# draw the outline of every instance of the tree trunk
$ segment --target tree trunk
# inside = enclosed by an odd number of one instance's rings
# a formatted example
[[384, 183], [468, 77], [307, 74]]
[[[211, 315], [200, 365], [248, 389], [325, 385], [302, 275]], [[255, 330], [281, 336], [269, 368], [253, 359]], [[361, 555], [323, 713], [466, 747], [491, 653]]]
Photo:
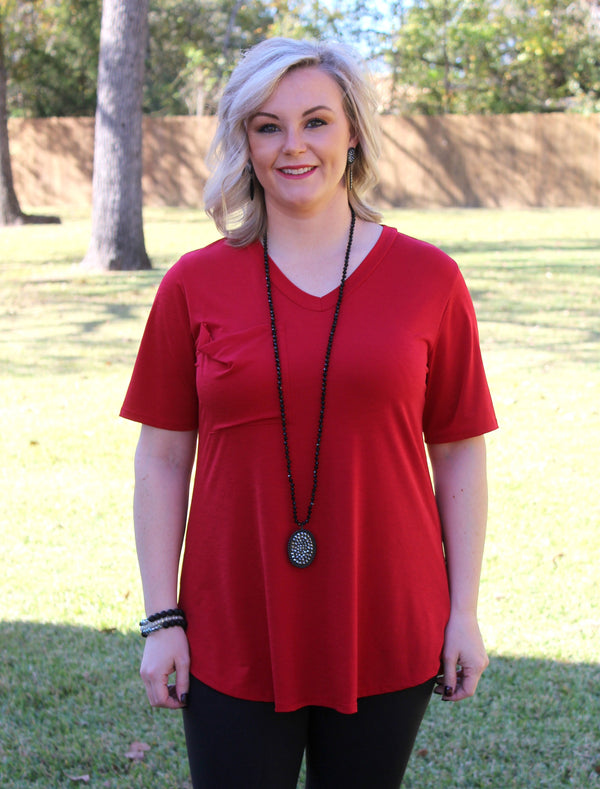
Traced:
[[21, 210], [14, 187], [9, 147], [8, 128], [7, 87], [7, 77], [4, 53], [4, 43], [2, 22], [0, 18], [0, 226], [14, 225], [30, 223], [57, 223], [61, 221], [58, 217], [25, 215]]
[[92, 236], [88, 250], [81, 265], [86, 268], [108, 270], [136, 270], [150, 268], [151, 264], [145, 249], [142, 212], [142, 99], [144, 64], [147, 44], [148, 24], [148, 0], [103, 0], [98, 81], [98, 95], [95, 128], [92, 217]]

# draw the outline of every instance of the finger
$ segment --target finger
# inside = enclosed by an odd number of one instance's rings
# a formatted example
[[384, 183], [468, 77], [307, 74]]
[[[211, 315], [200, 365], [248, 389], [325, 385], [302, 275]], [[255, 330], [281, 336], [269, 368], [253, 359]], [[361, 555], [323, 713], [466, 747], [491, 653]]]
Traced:
[[166, 679], [164, 683], [154, 684], [148, 691], [148, 697], [151, 705], [158, 708], [177, 709], [182, 706], [177, 698], [174, 684], [167, 684]]
[[448, 700], [452, 698], [456, 689], [457, 683], [457, 667], [455, 658], [444, 659], [443, 691], [443, 696], [442, 700]]
[[172, 686], [168, 684], [168, 674], [164, 673], [151, 673], [146, 670], [142, 674], [143, 679], [149, 701], [152, 707], [167, 708], [174, 709], [181, 706], [175, 696], [175, 691], [170, 690]]
[[189, 661], [185, 660], [181, 660], [177, 662], [176, 671], [176, 697], [182, 706], [186, 706], [189, 689]]
[[168, 678], [165, 676], [165, 681], [160, 691], [160, 697], [158, 703], [152, 706], [157, 706], [169, 709], [180, 709], [183, 705], [180, 700], [180, 697], [178, 693], [176, 683], [168, 683]]
[[440, 672], [435, 678], [435, 685], [433, 693], [439, 695], [443, 695], [444, 691], [444, 680], [443, 667]]
[[457, 686], [453, 695], [452, 700], [459, 701], [463, 699], [472, 697], [475, 694], [479, 680], [481, 676], [482, 672], [480, 672], [464, 669], [460, 673], [457, 682]]
[[181, 701], [180, 693], [179, 695], [176, 684], [168, 684], [168, 704], [169, 708], [178, 709], [185, 705]]
[[145, 683], [148, 699], [152, 707], [161, 707], [166, 704], [168, 696], [168, 691], [165, 683], [161, 680], [147, 680]]

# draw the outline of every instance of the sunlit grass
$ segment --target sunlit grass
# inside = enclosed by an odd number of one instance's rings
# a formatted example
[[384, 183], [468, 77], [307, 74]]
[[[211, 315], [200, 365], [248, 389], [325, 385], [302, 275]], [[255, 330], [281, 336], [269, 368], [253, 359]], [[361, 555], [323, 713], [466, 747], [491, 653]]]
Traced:
[[[73, 777], [89, 774], [91, 785], [124, 789], [173, 789], [187, 786], [185, 755], [178, 717], [149, 710], [136, 672], [141, 645], [135, 629], [142, 607], [131, 529], [132, 457], [138, 428], [117, 418], [149, 306], [162, 273], [183, 252], [218, 237], [202, 212], [167, 209], [146, 211], [146, 244], [156, 269], [138, 273], [89, 274], [78, 267], [89, 240], [90, 220], [85, 214], [65, 216], [62, 224], [0, 230], [0, 395], [2, 406], [0, 489], [4, 559], [0, 582], [3, 621], [0, 647], [0, 786], [9, 788], [71, 786]], [[476, 698], [459, 706], [431, 703], [404, 785], [416, 788], [600, 786], [600, 596], [597, 589], [600, 520], [598, 485], [600, 466], [600, 210], [468, 211], [388, 212], [385, 220], [405, 232], [439, 244], [459, 261], [474, 296], [485, 360], [501, 428], [488, 439], [491, 495], [489, 529], [481, 595], [481, 623], [493, 659]], [[133, 739], [152, 746], [142, 763], [134, 763], [124, 755]]]

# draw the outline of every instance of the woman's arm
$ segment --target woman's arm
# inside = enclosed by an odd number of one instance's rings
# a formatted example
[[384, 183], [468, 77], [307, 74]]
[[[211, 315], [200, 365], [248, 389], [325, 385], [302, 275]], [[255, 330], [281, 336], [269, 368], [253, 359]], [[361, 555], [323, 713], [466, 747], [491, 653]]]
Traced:
[[[196, 431], [169, 431], [142, 425], [135, 457], [134, 521], [136, 545], [147, 615], [177, 606], [179, 563], [187, 516], [190, 478], [195, 455]], [[151, 705], [175, 708], [182, 706], [181, 697], [187, 693], [189, 685], [189, 650], [185, 632], [180, 628], [168, 628], [153, 633], [147, 637], [140, 671]], [[176, 671], [176, 688], [169, 688], [168, 676]]]
[[443, 656], [443, 675], [444, 699], [458, 701], [474, 694], [481, 675], [489, 662], [477, 623], [477, 604], [487, 516], [486, 450], [484, 436], [478, 436], [467, 440], [443, 444], [430, 444], [428, 449], [432, 467], [437, 504], [441, 519], [449, 582], [451, 609], [445, 633]]

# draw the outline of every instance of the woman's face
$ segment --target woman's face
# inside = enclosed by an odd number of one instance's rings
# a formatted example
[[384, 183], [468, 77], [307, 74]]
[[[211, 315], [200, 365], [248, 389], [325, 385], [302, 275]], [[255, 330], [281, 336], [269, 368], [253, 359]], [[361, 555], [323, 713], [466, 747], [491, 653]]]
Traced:
[[257, 179], [264, 189], [267, 210], [274, 208], [295, 214], [311, 215], [328, 209], [336, 199], [347, 201], [345, 175], [348, 148], [357, 144], [357, 138], [353, 133], [343, 108], [341, 90], [336, 81], [320, 68], [311, 66], [295, 69], [286, 75], [269, 98], [249, 120], [247, 129], [251, 159]]

